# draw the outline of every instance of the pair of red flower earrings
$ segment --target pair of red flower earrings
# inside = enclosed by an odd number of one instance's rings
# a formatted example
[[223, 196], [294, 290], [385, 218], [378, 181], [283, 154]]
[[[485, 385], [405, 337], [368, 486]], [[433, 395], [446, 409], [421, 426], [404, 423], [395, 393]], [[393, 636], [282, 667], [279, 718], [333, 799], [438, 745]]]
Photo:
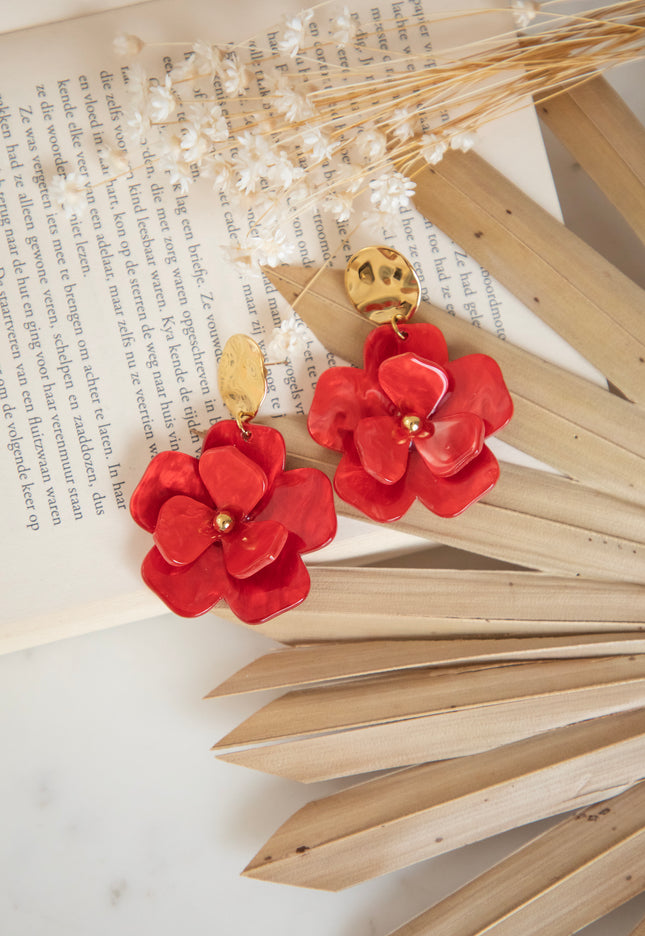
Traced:
[[[308, 430], [316, 442], [343, 454], [333, 479], [337, 495], [375, 521], [388, 522], [399, 519], [418, 498], [425, 507], [442, 517], [455, 517], [491, 489], [500, 475], [497, 460], [484, 443], [485, 438], [504, 426], [512, 416], [512, 402], [496, 361], [479, 353], [449, 361], [444, 335], [433, 324], [406, 324], [418, 305], [420, 289], [414, 270], [401, 254], [386, 247], [372, 247], [358, 252], [347, 265], [346, 287], [357, 309], [380, 325], [369, 334], [364, 347], [364, 368], [336, 367], [320, 376], [308, 418]], [[223, 599], [238, 618], [250, 624], [260, 623], [300, 604], [309, 593], [309, 575], [300, 555], [326, 546], [337, 532], [332, 486], [323, 472], [309, 467], [285, 471], [285, 444], [277, 429], [248, 423], [256, 414], [265, 393], [265, 364], [259, 347], [248, 337], [237, 334], [226, 344], [219, 365], [219, 390], [234, 419], [215, 423], [205, 436], [200, 458], [168, 451], [154, 457], [132, 496], [130, 510], [137, 523], [153, 534], [154, 546], [142, 562], [143, 581], [176, 613], [190, 618], [207, 612]]]

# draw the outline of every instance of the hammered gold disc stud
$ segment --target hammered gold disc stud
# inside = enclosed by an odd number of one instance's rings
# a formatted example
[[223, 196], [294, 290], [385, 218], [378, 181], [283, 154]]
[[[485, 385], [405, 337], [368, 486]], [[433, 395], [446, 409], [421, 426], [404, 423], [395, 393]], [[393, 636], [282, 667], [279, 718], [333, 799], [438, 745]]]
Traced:
[[347, 265], [345, 276], [345, 286], [350, 299], [359, 313], [378, 324], [390, 322], [396, 313], [398, 321], [407, 320], [412, 316], [418, 305], [420, 296], [420, 285], [414, 269], [408, 260], [397, 251], [385, 246], [372, 246], [362, 249], [352, 256]]
[[235, 334], [225, 343], [218, 366], [218, 384], [221, 397], [233, 417], [241, 427], [256, 415], [266, 393], [266, 369], [261, 349], [254, 340], [243, 334]]

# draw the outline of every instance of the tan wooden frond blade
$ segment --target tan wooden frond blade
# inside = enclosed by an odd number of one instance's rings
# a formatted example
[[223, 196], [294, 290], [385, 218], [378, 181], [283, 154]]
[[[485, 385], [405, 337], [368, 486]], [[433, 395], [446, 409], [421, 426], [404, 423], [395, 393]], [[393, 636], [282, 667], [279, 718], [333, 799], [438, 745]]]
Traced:
[[639, 709], [565, 727], [480, 754], [404, 769], [358, 785], [306, 805], [285, 822], [259, 851], [244, 871], [247, 876], [277, 882], [336, 891], [532, 821], [589, 804], [627, 789], [642, 778], [645, 768], [645, 710]]
[[645, 653], [645, 637], [619, 633], [560, 637], [490, 638], [407, 640], [397, 639], [315, 644], [272, 651], [246, 665], [207, 694], [208, 699], [253, 692], [320, 683], [398, 670], [476, 663], [515, 662], [543, 659], [587, 658]]
[[645, 404], [645, 292], [539, 206], [480, 157], [471, 152], [466, 154], [449, 153], [436, 167], [424, 169], [414, 176], [417, 186], [414, 201], [420, 212], [460, 245], [516, 296], [575, 347], [630, 399]]
[[567, 148], [575, 159], [605, 193], [638, 236], [645, 242], [645, 129], [618, 94], [601, 75], [545, 102], [536, 101], [537, 113]]
[[[570, 936], [640, 893], [645, 885], [645, 785], [639, 784], [615, 798], [601, 802], [559, 823], [477, 877], [442, 901], [396, 930], [390, 936], [517, 936]], [[645, 929], [642, 923], [631, 936], [642, 936]]]
[[406, 671], [356, 679], [330, 686], [291, 691], [267, 704], [236, 727], [215, 745], [214, 750], [401, 720], [503, 702], [536, 699], [553, 694], [558, 695], [563, 709], [567, 707], [567, 696], [603, 686], [645, 681], [645, 656], [621, 657], [591, 660], [542, 661], [512, 664], [482, 664], [444, 669]]
[[632, 932], [629, 936], [645, 936], [645, 918], [643, 918], [637, 926]]
[[[645, 626], [645, 591], [641, 584], [549, 576], [543, 574], [486, 570], [385, 569], [310, 566], [311, 590], [304, 604], [252, 629], [285, 644], [333, 640], [400, 639], [483, 636], [491, 637], [584, 634], [643, 630]], [[224, 607], [216, 609], [217, 615], [233, 619], [231, 611]]]
[[[544, 361], [426, 303], [422, 303], [416, 315], [419, 321], [429, 321], [442, 329], [452, 358], [472, 353], [485, 353], [497, 359], [514, 400], [516, 415], [498, 436], [510, 444], [552, 465], [571, 477], [633, 502], [645, 503], [645, 485], [639, 484], [638, 479], [644, 477], [645, 439], [645, 412], [603, 389]], [[351, 308], [345, 294], [342, 271], [325, 271], [320, 276], [305, 268], [283, 267], [264, 272], [292, 305], [304, 289], [303, 297], [297, 302], [298, 313], [328, 349], [351, 363], [361, 364], [363, 344], [372, 327]]]
[[[489, 495], [454, 519], [439, 518], [416, 502], [392, 528], [513, 563], [554, 573], [639, 582], [645, 581], [645, 551], [642, 544], [645, 515], [641, 509], [586, 489], [574, 482], [533, 470], [505, 464], [498, 484]], [[284, 417], [279, 421], [290, 458], [290, 467], [316, 466], [332, 477], [339, 460], [339, 455], [315, 444], [307, 433], [305, 421], [298, 417]], [[361, 512], [336, 498], [336, 509], [340, 514], [366, 520]], [[617, 537], [605, 528], [616, 529], [617, 518], [625, 518], [631, 535]], [[512, 506], [507, 507], [504, 502], [507, 479], [512, 492]], [[572, 505], [574, 501], [579, 510], [572, 517]], [[636, 533], [638, 540], [630, 538]]]
[[309, 783], [471, 755], [495, 748], [562, 726], [645, 705], [645, 684], [641, 680], [628, 683], [601, 685], [579, 690], [482, 705], [441, 713], [388, 722], [218, 754], [218, 759], [300, 782]]

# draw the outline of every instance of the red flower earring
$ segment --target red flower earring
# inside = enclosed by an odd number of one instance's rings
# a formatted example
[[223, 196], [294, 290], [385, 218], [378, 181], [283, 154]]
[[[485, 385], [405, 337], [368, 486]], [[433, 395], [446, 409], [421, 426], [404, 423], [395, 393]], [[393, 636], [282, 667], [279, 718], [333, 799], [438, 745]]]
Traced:
[[248, 424], [261, 404], [266, 389], [264, 360], [257, 344], [243, 335], [236, 335], [225, 345], [219, 368], [220, 393], [234, 418], [214, 424], [205, 436], [200, 457], [169, 451], [154, 456], [132, 496], [129, 509], [136, 522], [153, 535], [154, 545], [142, 563], [142, 579], [176, 613], [190, 618], [207, 612], [223, 599], [238, 618], [249, 624], [261, 623], [302, 603], [309, 591], [309, 575], [300, 555], [327, 545], [337, 532], [332, 489], [327, 477], [317, 469], [305, 468], [285, 471], [285, 446], [281, 434], [273, 428]]
[[318, 382], [308, 419], [309, 433], [320, 444], [343, 454], [333, 480], [337, 495], [376, 521], [387, 522], [399, 519], [417, 498], [430, 510], [443, 518], [456, 516], [494, 487], [499, 475], [499, 463], [484, 443], [485, 438], [504, 426], [512, 415], [513, 405], [498, 365], [491, 357], [476, 353], [449, 362], [446, 342], [439, 328], [426, 323], [403, 326], [416, 310], [421, 290], [412, 266], [398, 253], [386, 247], [371, 247], [357, 253], [349, 262], [346, 274], [346, 287], [356, 308], [376, 322], [388, 322], [370, 332], [364, 347], [364, 369], [342, 367], [325, 370]]

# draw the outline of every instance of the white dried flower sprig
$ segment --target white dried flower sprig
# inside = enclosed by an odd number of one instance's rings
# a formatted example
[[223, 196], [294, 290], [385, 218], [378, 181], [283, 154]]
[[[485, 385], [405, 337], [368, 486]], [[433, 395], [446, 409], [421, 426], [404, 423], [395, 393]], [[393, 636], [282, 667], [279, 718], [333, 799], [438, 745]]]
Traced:
[[357, 17], [353, 17], [346, 5], [340, 14], [332, 20], [332, 39], [340, 49], [344, 49], [355, 41], [358, 31], [358, 21]]
[[283, 55], [295, 58], [301, 50], [306, 44], [306, 28], [313, 18], [313, 10], [309, 9], [295, 15], [289, 15], [285, 17], [283, 35], [278, 44], [278, 48]]
[[130, 168], [127, 154], [121, 149], [104, 145], [96, 151], [100, 160], [106, 164], [108, 170], [115, 176], [119, 176], [129, 172]]
[[416, 183], [400, 173], [395, 171], [384, 174], [370, 182], [371, 193], [370, 200], [376, 210], [387, 215], [394, 215], [402, 208], [408, 207], [416, 187]]
[[[162, 77], [150, 76], [137, 62], [127, 65], [129, 107], [124, 109], [130, 135], [144, 141], [153, 158], [145, 160], [167, 174], [170, 185], [184, 195], [199, 177], [209, 180], [220, 202], [227, 203], [235, 214], [240, 237], [228, 250], [231, 260], [246, 273], [256, 263], [271, 265], [292, 261], [297, 255], [292, 221], [310, 210], [323, 210], [337, 221], [342, 237], [351, 218], [389, 229], [392, 219], [409, 206], [414, 189], [413, 175], [425, 166], [438, 164], [449, 150], [466, 152], [476, 144], [478, 130], [488, 121], [525, 105], [535, 92], [550, 93], [583, 80], [591, 71], [643, 55], [645, 30], [636, 27], [645, 12], [645, 0], [629, 0], [575, 15], [562, 13], [564, 0], [541, 5], [531, 0], [509, 0], [518, 27], [525, 28], [537, 18], [548, 26], [533, 36], [529, 30], [518, 47], [514, 31], [457, 49], [430, 67], [423, 55], [378, 53], [375, 47], [389, 33], [427, 29], [429, 20], [381, 20], [378, 33], [365, 31], [346, 6], [330, 19], [326, 38], [311, 9], [286, 17], [269, 50], [260, 49], [254, 40], [231, 47], [197, 40]], [[88, 184], [72, 175], [55, 180], [54, 195], [68, 212], [78, 212]], [[129, 174], [137, 168], [124, 151], [110, 152], [109, 148], [100, 152], [102, 171]], [[140, 38], [123, 33], [114, 43], [121, 54], [134, 56], [147, 44]], [[322, 46], [338, 47], [338, 62], [320, 66], [316, 55]], [[436, 15], [446, 20], [448, 10]]]
[[268, 360], [277, 363], [292, 359], [303, 353], [306, 348], [310, 332], [302, 321], [295, 313], [282, 322], [280, 326], [274, 329], [270, 341], [266, 347], [266, 355]]
[[87, 187], [90, 181], [87, 177], [75, 172], [71, 172], [65, 175], [56, 175], [50, 183], [49, 189], [52, 200], [57, 206], [63, 209], [67, 218], [82, 216], [87, 206]]
[[527, 28], [536, 17], [540, 9], [540, 3], [535, 0], [512, 0], [511, 4], [516, 25], [518, 29], [522, 30]]
[[130, 34], [120, 33], [113, 39], [113, 50], [117, 56], [125, 58], [132, 58], [137, 56], [143, 49], [145, 45], [144, 41], [137, 36]]

